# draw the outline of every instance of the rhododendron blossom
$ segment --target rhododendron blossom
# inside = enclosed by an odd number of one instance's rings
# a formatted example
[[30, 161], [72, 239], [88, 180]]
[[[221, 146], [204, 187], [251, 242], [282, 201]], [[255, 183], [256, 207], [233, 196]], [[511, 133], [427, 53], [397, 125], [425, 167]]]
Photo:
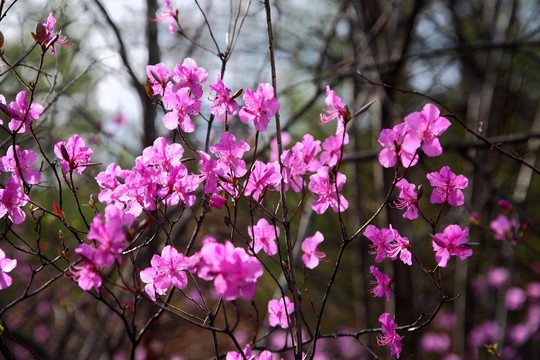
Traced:
[[505, 215], [499, 214], [496, 219], [490, 222], [490, 227], [494, 234], [495, 239], [502, 240], [507, 240], [512, 243], [516, 243], [517, 239], [517, 232], [520, 225], [518, 221], [509, 218]]
[[402, 179], [395, 184], [396, 188], [400, 190], [398, 198], [394, 203], [395, 207], [399, 209], [406, 209], [405, 214], [404, 212], [403, 217], [412, 220], [418, 218], [418, 196], [415, 191], [416, 185], [409, 183], [406, 179]]
[[246, 345], [245, 349], [243, 350], [243, 354], [232, 351], [228, 352], [226, 356], [226, 360], [245, 360], [243, 359], [252, 360], [272, 360], [273, 356], [271, 352], [266, 350], [265, 350], [258, 356], [253, 354], [250, 346]]
[[373, 275], [375, 277], [375, 281], [371, 281], [371, 284], [375, 285], [370, 291], [374, 296], [379, 297], [386, 297], [386, 301], [390, 301], [391, 294], [391, 290], [390, 286], [394, 281], [387, 275], [381, 272], [378, 268], [374, 266], [370, 266], [370, 271]]
[[5, 252], [0, 248], [0, 290], [11, 286], [12, 282], [12, 278], [6, 274], [12, 271], [17, 265], [17, 259], [12, 259], [6, 258]]
[[242, 158], [244, 154], [251, 148], [244, 140], [239, 140], [237, 143], [235, 136], [229, 132], [225, 132], [221, 134], [220, 142], [215, 145], [210, 147], [210, 151], [215, 154], [219, 161], [220, 166], [226, 174], [239, 178], [243, 176], [247, 173], [246, 165]]
[[337, 96], [335, 92], [331, 90], [329, 84], [326, 87], [326, 95], [325, 102], [328, 108], [323, 110], [329, 115], [320, 114], [321, 124], [324, 124], [333, 120], [337, 118], [337, 128], [336, 135], [342, 134], [344, 130], [346, 123], [351, 119], [351, 114], [346, 104], [342, 103], [341, 98]]
[[6, 180], [5, 188], [0, 189], [0, 218], [4, 217], [7, 214], [10, 220], [15, 224], [20, 224], [24, 222], [26, 218], [26, 213], [20, 208], [23, 206], [30, 200], [27, 195], [20, 190], [22, 184], [14, 177], [11, 177]]
[[289, 327], [289, 315], [293, 313], [294, 309], [294, 303], [291, 303], [288, 297], [286, 296], [281, 299], [273, 299], [268, 302], [269, 324], [270, 326], [274, 327], [278, 325], [282, 328], [285, 329]]
[[262, 218], [261, 217], [255, 226], [248, 226], [248, 232], [249, 236], [253, 239], [252, 245], [254, 253], [258, 253], [262, 248], [268, 256], [274, 255], [279, 251], [277, 246], [276, 239], [280, 234], [280, 229], [276, 226], [270, 225], [266, 219]]
[[348, 202], [344, 196], [338, 192], [342, 190], [342, 188], [346, 181], [346, 175], [337, 172], [334, 179], [329, 178], [329, 167], [323, 165], [317, 172], [317, 173], [310, 176], [310, 182], [308, 188], [317, 200], [312, 203], [312, 209], [319, 214], [324, 214], [330, 205], [335, 212], [344, 212], [348, 207]]
[[159, 63], [155, 65], [147, 65], [146, 68], [147, 76], [152, 88], [153, 95], [159, 95], [164, 96], [164, 90], [167, 84], [172, 76], [172, 73], [168, 69], [166, 65], [162, 63]]
[[442, 267], [446, 266], [450, 256], [456, 256], [462, 260], [472, 255], [473, 250], [467, 246], [469, 231], [468, 226], [462, 229], [457, 225], [448, 225], [442, 233], [438, 233], [433, 236], [433, 242], [432, 240], [433, 247], [436, 252], [435, 256], [438, 266]]
[[187, 133], [195, 132], [195, 127], [190, 117], [199, 113], [202, 102], [194, 98], [190, 97], [190, 89], [186, 87], [181, 88], [176, 91], [174, 86], [170, 83], [166, 87], [163, 99], [163, 103], [166, 110], [171, 110], [163, 116], [164, 127], [170, 130], [175, 130], [178, 126], [183, 131]]
[[219, 74], [216, 83], [209, 85], [210, 90], [216, 93], [215, 97], [211, 99], [214, 102], [210, 108], [210, 113], [216, 116], [219, 121], [223, 123], [227, 119], [235, 115], [238, 111], [238, 105], [235, 100], [230, 97], [231, 90], [225, 86]]
[[201, 83], [204, 83], [207, 79], [208, 75], [205, 69], [197, 66], [197, 64], [192, 58], [186, 58], [181, 65], [177, 64], [172, 72], [173, 78], [176, 82], [176, 84], [172, 86], [172, 90], [176, 92], [181, 88], [189, 88], [190, 92], [196, 99], [200, 99], [203, 93]]
[[175, 24], [177, 17], [176, 13], [173, 10], [170, 3], [170, 0], [164, 0], [165, 9], [160, 9], [160, 11], [162, 15], [159, 16], [155, 19], [149, 19], [154, 22], [159, 21], [169, 21], [169, 25], [168, 29], [171, 34], [174, 34], [175, 28]]
[[443, 151], [438, 138], [451, 124], [449, 120], [440, 116], [440, 111], [434, 104], [426, 104], [421, 112], [414, 112], [408, 115], [404, 119], [404, 121], [407, 126], [410, 137], [410, 141], [414, 142], [416, 147], [422, 147], [423, 152], [428, 156], [433, 157], [441, 155]]
[[36, 162], [37, 154], [31, 149], [20, 151], [19, 146], [15, 146], [16, 152], [13, 151], [13, 146], [10, 146], [7, 151], [6, 155], [0, 159], [0, 171], [5, 172], [11, 172], [13, 177], [19, 182], [24, 182], [28, 184], [39, 184], [41, 177], [41, 173], [37, 170], [30, 167]]
[[171, 285], [179, 289], [184, 289], [187, 285], [187, 275], [183, 270], [188, 269], [190, 265], [183, 254], [181, 254], [173, 247], [169, 245], [162, 249], [161, 256], [154, 254], [151, 261], [151, 266], [141, 271], [140, 276], [142, 281], [147, 284], [145, 287], [145, 291], [152, 300], [156, 301], [156, 293], [160, 295], [165, 295], [166, 291]]
[[7, 105], [7, 110], [11, 117], [11, 120], [8, 125], [10, 130], [17, 133], [25, 133], [29, 130], [29, 126], [36, 120], [38, 120], [44, 109], [41, 104], [33, 103], [29, 105], [27, 102], [27, 91], [20, 91], [16, 97], [16, 101], [12, 102]]
[[382, 326], [382, 335], [377, 336], [377, 341], [378, 345], [383, 346], [387, 345], [391, 351], [391, 355], [396, 356], [398, 359], [402, 350], [402, 346], [401, 341], [403, 337], [397, 335], [396, 331], [397, 325], [392, 318], [391, 314], [387, 313], [382, 313], [378, 319]]
[[417, 148], [417, 143], [410, 141], [410, 137], [406, 135], [407, 128], [404, 122], [396, 125], [391, 129], [383, 129], [380, 134], [378, 141], [384, 148], [379, 154], [378, 160], [383, 167], [388, 168], [395, 166], [399, 162], [403, 167], [408, 168], [415, 165], [418, 160], [418, 156], [416, 152]]
[[302, 243], [302, 252], [303, 250], [302, 260], [305, 266], [310, 269], [313, 269], [319, 265], [319, 260], [325, 257], [326, 255], [324, 252], [317, 250], [317, 246], [324, 240], [324, 236], [318, 230], [314, 235], [305, 239]]
[[56, 144], [54, 148], [54, 153], [61, 161], [62, 171], [66, 174], [73, 172], [80, 174], [85, 170], [87, 165], [90, 161], [90, 157], [93, 152], [93, 150], [85, 146], [85, 142], [79, 135], [75, 134], [69, 138], [67, 142], [62, 141]]
[[278, 190], [280, 184], [281, 176], [278, 163], [264, 163], [258, 160], [254, 164], [253, 168], [249, 176], [247, 184], [245, 186], [245, 196], [252, 196], [257, 202], [261, 202], [266, 191]]
[[249, 256], [243, 248], [235, 247], [230, 241], [226, 241], [225, 244], [219, 244], [212, 238], [207, 238], [202, 248], [197, 255], [200, 259], [197, 272], [198, 276], [205, 280], [214, 280], [214, 284], [218, 293], [222, 296], [224, 300], [230, 301], [242, 296], [249, 301], [252, 299], [256, 288], [257, 279], [263, 274], [263, 269], [261, 264], [255, 257]]
[[73, 45], [68, 46], [66, 43], [68, 40], [66, 36], [60, 37], [61, 31], [56, 34], [52, 33], [56, 24], [56, 20], [52, 13], [50, 13], [47, 19], [47, 23], [43, 24], [45, 31], [45, 35], [42, 47], [48, 45], [57, 35], [58, 37], [54, 43], [50, 45], [51, 53], [53, 55], [55, 55], [55, 50], [54, 45], [59, 44], [65, 47], [72, 47]]
[[439, 172], [434, 172], [430, 173], [426, 176], [430, 183], [434, 188], [430, 198], [431, 203], [436, 204], [444, 203], [446, 201], [453, 206], [460, 206], [464, 204], [464, 195], [461, 189], [465, 189], [468, 185], [468, 179], [462, 175], [456, 175], [451, 171], [449, 166], [443, 166]]
[[259, 85], [257, 90], [255, 93], [250, 89], [246, 89], [243, 98], [245, 106], [241, 108], [239, 114], [240, 120], [247, 123], [253, 121], [256, 131], [264, 131], [267, 129], [270, 118], [276, 114], [280, 107], [280, 103], [274, 98], [274, 90], [271, 84], [265, 83]]

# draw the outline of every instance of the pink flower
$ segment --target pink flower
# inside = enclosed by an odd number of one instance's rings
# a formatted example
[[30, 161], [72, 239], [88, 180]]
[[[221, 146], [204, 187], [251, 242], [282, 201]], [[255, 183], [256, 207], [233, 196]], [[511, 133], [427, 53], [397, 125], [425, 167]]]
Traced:
[[396, 331], [397, 325], [392, 318], [391, 314], [387, 313], [382, 313], [378, 319], [382, 326], [382, 335], [377, 336], [377, 345], [382, 346], [388, 345], [391, 351], [391, 355], [395, 355], [398, 359], [402, 350], [402, 346], [401, 341], [403, 337], [397, 335]]
[[253, 239], [253, 245], [252, 243], [254, 253], [258, 253], [262, 248], [264, 252], [270, 256], [276, 254], [278, 250], [276, 239], [280, 234], [280, 229], [276, 226], [270, 225], [266, 219], [262, 218], [261, 217], [255, 226], [248, 226], [248, 232], [249, 236]]
[[[133, 215], [124, 214], [124, 211], [113, 205], [108, 205], [105, 209], [105, 221], [103, 221], [101, 214], [97, 214], [90, 225], [90, 229], [87, 238], [95, 241], [91, 245], [83, 244], [74, 251], [84, 256], [97, 267], [104, 267], [115, 263], [122, 264], [122, 253], [127, 245], [125, 229], [129, 228], [135, 219]], [[86, 251], [91, 250], [92, 254], [90, 257]]]
[[240, 111], [239, 114], [240, 120], [247, 123], [253, 121], [256, 131], [266, 131], [270, 118], [276, 114], [280, 107], [280, 103], [274, 98], [274, 90], [271, 84], [264, 83], [259, 85], [257, 92], [254, 93], [251, 89], [246, 89], [243, 98], [245, 105]]
[[54, 152], [57, 157], [61, 159], [61, 164], [64, 175], [74, 171], [79, 174], [82, 174], [90, 160], [93, 150], [85, 146], [85, 142], [79, 135], [75, 134], [69, 138], [67, 143], [63, 141], [56, 144], [54, 148]]
[[302, 153], [294, 150], [294, 148], [291, 150], [287, 150], [282, 153], [281, 158], [281, 162], [283, 166], [282, 171], [285, 188], [287, 191], [290, 187], [296, 192], [300, 192], [304, 189], [305, 183], [304, 178], [307, 168]]
[[312, 203], [312, 209], [319, 214], [324, 214], [330, 205], [335, 212], [344, 212], [348, 207], [348, 202], [342, 194], [338, 193], [342, 188], [346, 181], [346, 175], [337, 172], [335, 178], [329, 179], [329, 167], [323, 165], [317, 172], [317, 173], [310, 176], [310, 182], [308, 188], [317, 200]]
[[438, 266], [442, 267], [446, 266], [450, 256], [454, 255], [463, 260], [472, 255], [473, 251], [471, 248], [467, 247], [467, 240], [469, 233], [468, 227], [466, 227], [462, 230], [458, 225], [448, 225], [442, 233], [438, 233], [433, 236], [433, 242], [432, 240], [433, 247], [436, 252], [435, 256]]
[[230, 97], [231, 90], [225, 86], [219, 74], [216, 83], [209, 85], [210, 90], [216, 92], [216, 97], [212, 99], [213, 104], [210, 108], [210, 113], [216, 116], [219, 121], [223, 123], [227, 119], [235, 115], [238, 111], [238, 105], [235, 100]]
[[176, 91], [174, 86], [170, 83], [166, 87], [163, 99], [163, 103], [166, 110], [171, 110], [164, 115], [163, 118], [164, 126], [169, 130], [174, 130], [179, 126], [181, 130], [187, 133], [195, 132], [195, 127], [190, 116], [199, 114], [201, 105], [201, 101], [194, 98], [190, 97], [190, 89], [186, 87], [182, 87]]
[[502, 240], [507, 240], [514, 244], [517, 240], [517, 232], [519, 228], [520, 223], [513, 219], [509, 219], [506, 215], [500, 214], [495, 220], [491, 221], [490, 226], [491, 229], [494, 233], [495, 239]]
[[314, 235], [305, 239], [302, 243], [302, 252], [303, 250], [302, 260], [307, 268], [313, 269], [319, 265], [319, 260], [325, 257], [326, 255], [325, 253], [317, 250], [317, 246], [324, 240], [324, 236], [318, 230]]
[[235, 248], [231, 241], [226, 241], [225, 244], [219, 244], [212, 238], [206, 239], [202, 248], [197, 255], [200, 259], [198, 266], [198, 274], [202, 279], [209, 280], [214, 280], [214, 286], [224, 300], [230, 301], [242, 296], [249, 301], [253, 298], [256, 287], [256, 281], [263, 273], [263, 269], [261, 263], [254, 257], [248, 255], [242, 247]]
[[[13, 151], [13, 146], [9, 147], [5, 156], [0, 159], [0, 171], [11, 172], [13, 176], [18, 182], [22, 182], [23, 177], [25, 182], [28, 184], [38, 184], [41, 178], [41, 174], [38, 170], [31, 168], [37, 158], [37, 154], [32, 150], [28, 149], [21, 152], [19, 146], [15, 146], [16, 152]], [[17, 160], [14, 158], [16, 154]]]
[[196, 62], [191, 58], [186, 58], [181, 65], [177, 64], [174, 69], [172, 75], [177, 84], [172, 86], [173, 91], [178, 91], [179, 88], [189, 88], [193, 96], [197, 99], [201, 97], [203, 93], [201, 83], [204, 83], [207, 79], [208, 75], [205, 69], [201, 67], [198, 67]]
[[160, 8], [160, 12], [163, 14], [155, 19], [151, 19], [150, 17], [150, 20], [154, 22], [159, 21], [164, 21], [168, 20], [169, 22], [169, 32], [174, 35], [175, 26], [175, 22], [177, 18], [177, 12], [173, 11], [172, 6], [171, 8], [170, 0], [164, 0], [165, 10], [161, 9]]
[[68, 277], [74, 279], [78, 284], [81, 289], [88, 291], [94, 288], [98, 293], [100, 287], [102, 284], [102, 280], [100, 275], [95, 267], [92, 263], [87, 261], [83, 259], [83, 264], [81, 265], [73, 266], [70, 271], [71, 271], [73, 275]]
[[294, 303], [291, 303], [288, 297], [286, 296], [281, 299], [273, 299], [268, 302], [269, 324], [270, 326], [274, 327], [278, 325], [282, 328], [285, 329], [289, 327], [289, 320], [288, 316], [293, 313], [294, 309]]
[[443, 117], [440, 117], [440, 111], [434, 104], [426, 104], [421, 112], [414, 112], [406, 116], [404, 120], [406, 124], [412, 141], [416, 143], [418, 147], [422, 144], [422, 149], [427, 156], [433, 157], [441, 155], [443, 151], [438, 138], [451, 124], [449, 120]]
[[343, 134], [345, 124], [350, 120], [351, 114], [346, 104], [342, 103], [340, 97], [338, 97], [334, 91], [330, 89], [329, 84], [326, 87], [326, 95], [325, 102], [328, 108], [323, 110], [329, 115], [320, 114], [321, 125], [331, 121], [337, 118], [337, 129], [336, 134]]
[[393, 232], [394, 240], [389, 243], [387, 251], [387, 256], [394, 260], [399, 256], [400, 260], [405, 264], [411, 266], [412, 264], [412, 255], [410, 251], [410, 246], [408, 238], [403, 237], [399, 234], [397, 230], [393, 229], [392, 228]]
[[116, 163], [112, 163], [107, 166], [106, 170], [99, 173], [95, 178], [96, 181], [101, 189], [102, 189], [98, 195], [98, 199], [101, 203], [105, 204], [109, 204], [114, 202], [118, 202], [117, 196], [114, 196], [114, 191], [118, 186], [122, 184], [120, 181], [125, 182], [125, 178], [129, 175], [130, 171], [121, 169]]
[[12, 271], [17, 265], [17, 259], [12, 259], [6, 258], [5, 253], [1, 248], [0, 251], [0, 290], [11, 286], [12, 282], [12, 278], [6, 274]]
[[342, 148], [349, 143], [349, 137], [347, 133], [342, 133], [334, 136], [330, 136], [323, 142], [322, 146], [324, 150], [321, 154], [320, 158], [320, 162], [324, 165], [331, 167], [336, 165], [340, 159], [340, 157], [342, 154]]
[[[43, 44], [41, 44], [42, 48], [49, 44], [51, 40], [53, 40], [56, 35], [53, 32], [56, 20], [51, 12], [47, 19], [47, 23], [43, 24], [43, 26], [46, 32]], [[61, 30], [58, 34], [58, 38], [51, 46], [51, 54], [55, 56], [55, 52], [54, 45], [59, 44], [65, 47], [72, 47], [73, 45], [69, 46], [65, 44], [68, 40], [66, 36], [60, 38]]]
[[406, 179], [402, 179], [396, 183], [396, 186], [400, 191], [398, 198], [394, 203], [395, 207], [399, 209], [406, 209], [405, 214], [404, 212], [403, 217], [412, 220], [418, 218], [418, 204], [417, 194], [415, 191], [416, 185], [409, 183]]
[[172, 74], [168, 69], [166, 65], [162, 63], [159, 63], [155, 65], [147, 65], [146, 70], [149, 81], [152, 87], [153, 95], [159, 95], [164, 96], [164, 90]]
[[378, 268], [374, 266], [370, 266], [370, 272], [372, 273], [376, 280], [370, 283], [376, 286], [369, 290], [374, 296], [379, 297], [386, 297], [386, 301], [389, 301], [391, 296], [391, 290], [390, 286], [394, 281], [387, 275], [381, 272]]
[[249, 176], [247, 183], [245, 186], [245, 196], [252, 196], [257, 202], [261, 202], [266, 191], [270, 190], [270, 191], [279, 189], [281, 179], [281, 175], [279, 169], [279, 164], [275, 162], [266, 164], [259, 160], [256, 160], [254, 164], [253, 169]]
[[439, 172], [434, 172], [430, 173], [426, 176], [430, 183], [434, 188], [430, 198], [431, 203], [436, 204], [444, 203], [446, 201], [453, 206], [460, 206], [464, 204], [464, 193], [459, 189], [465, 189], [468, 185], [468, 179], [462, 175], [456, 175], [451, 171], [449, 166], [443, 166]]
[[12, 118], [8, 126], [10, 130], [16, 133], [25, 133], [28, 131], [29, 127], [34, 121], [39, 119], [44, 110], [42, 104], [33, 103], [30, 105], [26, 102], [27, 96], [27, 91], [20, 91], [16, 97], [16, 101], [7, 105], [7, 110], [11, 117]]
[[165, 295], [168, 288], [172, 285], [179, 289], [184, 289], [187, 285], [187, 276], [183, 270], [188, 269], [189, 265], [184, 255], [179, 253], [174, 247], [168, 245], [163, 248], [160, 256], [155, 253], [150, 263], [152, 266], [141, 271], [140, 276], [142, 281], [147, 284], [145, 287], [145, 291], [153, 301], [156, 301], [155, 293], [161, 295]]
[[243, 359], [252, 360], [272, 360], [273, 357], [271, 352], [266, 350], [262, 351], [259, 356], [253, 354], [250, 346], [246, 345], [245, 349], [243, 350], [243, 354], [232, 351], [229, 351], [226, 356], [226, 360], [245, 360]]
[[387, 228], [379, 229], [373, 225], [368, 225], [364, 231], [364, 235], [373, 242], [373, 243], [369, 246], [375, 250], [369, 253], [376, 255], [375, 261], [378, 263], [382, 262], [387, 256], [387, 255], [390, 250], [390, 244], [394, 239], [394, 234], [395, 230], [391, 228]]
[[384, 148], [379, 154], [378, 160], [383, 167], [388, 168], [395, 166], [399, 160], [400, 163], [403, 167], [408, 168], [415, 165], [418, 160], [418, 156], [416, 153], [418, 146], [416, 146], [415, 142], [410, 141], [410, 137], [406, 133], [407, 129], [405, 123], [396, 124], [392, 129], [383, 129], [380, 134], [378, 141]]
[[5, 188], [0, 190], [0, 219], [7, 214], [10, 220], [15, 224], [19, 224], [24, 222], [26, 217], [25, 212], [20, 208], [23, 206], [30, 200], [27, 195], [20, 191], [21, 184], [15, 177], [11, 177], [6, 180]]
[[219, 192], [218, 185], [219, 176], [224, 176], [226, 175], [222, 168], [217, 160], [212, 159], [209, 154], [208, 154], [203, 151], [198, 151], [201, 158], [199, 164], [201, 167], [201, 172], [202, 176], [201, 181], [205, 181], [204, 193], [208, 195]]
[[250, 149], [250, 146], [243, 140], [236, 142], [235, 136], [229, 132], [224, 132], [221, 136], [219, 143], [210, 147], [210, 151], [215, 154], [225, 174], [238, 178], [244, 176], [247, 171], [245, 163], [242, 159], [244, 153]]

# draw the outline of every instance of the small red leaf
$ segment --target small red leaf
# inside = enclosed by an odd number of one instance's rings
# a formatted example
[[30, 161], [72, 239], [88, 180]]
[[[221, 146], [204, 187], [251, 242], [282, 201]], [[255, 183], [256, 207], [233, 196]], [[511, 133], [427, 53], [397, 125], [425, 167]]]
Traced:
[[54, 210], [59, 217], [60, 217], [62, 221], [64, 221], [64, 217], [62, 212], [56, 203], [53, 202], [53, 206]]

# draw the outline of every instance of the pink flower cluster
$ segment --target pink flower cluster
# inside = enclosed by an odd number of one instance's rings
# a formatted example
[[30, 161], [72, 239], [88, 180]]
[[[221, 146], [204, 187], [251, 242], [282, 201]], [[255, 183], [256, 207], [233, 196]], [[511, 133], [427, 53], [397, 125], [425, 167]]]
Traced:
[[440, 116], [440, 111], [434, 104], [426, 104], [421, 112], [414, 112], [406, 116], [403, 122], [395, 126], [391, 129], [383, 129], [379, 137], [378, 141], [384, 148], [379, 155], [379, 161], [383, 167], [389, 168], [395, 166], [398, 162], [403, 167], [408, 168], [415, 165], [418, 160], [418, 149], [422, 149], [425, 154], [430, 157], [435, 157], [441, 155], [443, 151], [438, 138], [451, 124], [446, 118]]
[[89, 290], [93, 288], [98, 292], [102, 282], [99, 270], [115, 263], [122, 264], [122, 253], [128, 244], [126, 237], [126, 229], [129, 229], [136, 218], [129, 214], [125, 214], [121, 209], [112, 205], [108, 205], [105, 209], [105, 221], [103, 221], [101, 214], [97, 214], [90, 225], [90, 229], [87, 238], [94, 241], [90, 243], [84, 243], [75, 249], [75, 252], [81, 256], [82, 261], [82, 265], [74, 265], [71, 271], [75, 280], [83, 290]]
[[234, 300], [241, 296], [248, 300], [252, 300], [256, 287], [257, 280], [263, 273], [262, 266], [256, 258], [248, 255], [243, 248], [233, 246], [229, 240], [222, 244], [218, 243], [214, 238], [208, 237], [200, 251], [189, 257], [185, 256], [169, 245], [162, 250], [161, 256], [155, 254], [151, 262], [151, 266], [141, 271], [140, 278], [146, 284], [145, 291], [153, 301], [157, 301], [155, 294], [165, 295], [168, 288], [172, 285], [179, 289], [187, 287], [187, 278], [185, 271], [196, 273], [201, 278], [208, 281], [213, 280], [216, 289], [223, 299], [229, 301]]

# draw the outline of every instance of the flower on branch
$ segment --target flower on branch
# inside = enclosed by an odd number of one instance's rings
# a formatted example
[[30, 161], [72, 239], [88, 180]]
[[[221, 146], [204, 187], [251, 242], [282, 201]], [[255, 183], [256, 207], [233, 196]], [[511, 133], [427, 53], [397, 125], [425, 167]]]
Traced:
[[416, 194], [415, 190], [416, 186], [410, 183], [404, 178], [399, 181], [395, 185], [400, 191], [398, 198], [394, 203], [395, 207], [399, 209], [406, 209], [406, 210], [402, 217], [412, 220], [418, 218], [418, 205], [419, 205], [417, 192]]
[[465, 189], [468, 185], [468, 179], [462, 175], [456, 175], [451, 171], [449, 166], [443, 166], [439, 172], [434, 172], [430, 173], [426, 176], [430, 183], [434, 188], [430, 198], [431, 203], [436, 204], [440, 204], [446, 201], [453, 206], [460, 206], [464, 204], [465, 198], [463, 192], [459, 189]]
[[169, 21], [169, 32], [174, 35], [175, 27], [175, 23], [178, 18], [178, 10], [174, 11], [171, 6], [170, 1], [171, 0], [164, 0], [165, 10], [161, 9], [160, 10], [160, 11], [162, 15], [159, 16], [155, 19], [150, 18], [150, 21], [156, 22], [159, 21]]
[[323, 234], [317, 231], [314, 235], [305, 239], [302, 243], [302, 252], [303, 250], [302, 260], [305, 266], [310, 269], [313, 269], [319, 265], [319, 261], [327, 255], [325, 253], [316, 249], [319, 244], [324, 240]]
[[25, 133], [29, 130], [29, 126], [36, 120], [38, 120], [44, 109], [41, 104], [33, 103], [30, 105], [26, 102], [27, 96], [27, 91], [20, 91], [16, 97], [16, 101], [12, 102], [7, 105], [7, 110], [11, 117], [11, 120], [8, 125], [10, 130], [16, 133]]
[[225, 86], [221, 78], [219, 74], [216, 83], [209, 85], [211, 91], [215, 92], [216, 96], [212, 99], [209, 99], [214, 102], [210, 109], [210, 113], [216, 116], [219, 121], [223, 123], [226, 119], [231, 117], [238, 113], [238, 105], [234, 99], [230, 95], [231, 90]]
[[392, 129], [383, 129], [380, 134], [378, 141], [384, 148], [379, 154], [378, 160], [383, 167], [388, 168], [395, 166], [399, 162], [403, 167], [408, 168], [415, 165], [419, 159], [416, 151], [418, 147], [415, 141], [411, 141], [410, 137], [407, 133], [407, 128], [405, 123], [396, 124]]
[[434, 234], [432, 243], [433, 247], [436, 252], [435, 256], [438, 266], [442, 267], [446, 266], [450, 256], [454, 255], [463, 260], [472, 255], [473, 250], [467, 246], [469, 231], [468, 226], [462, 229], [457, 225], [453, 224], [446, 227], [442, 233]]
[[180, 253], [173, 247], [169, 245], [162, 249], [161, 256], [154, 254], [151, 261], [151, 266], [141, 271], [140, 276], [142, 281], [147, 284], [145, 287], [145, 291], [152, 300], [156, 301], [156, 293], [160, 295], [165, 295], [168, 288], [172, 285], [179, 289], [184, 289], [187, 285], [187, 274], [183, 271], [190, 267], [190, 263], [183, 254]]
[[377, 343], [379, 346], [383, 346], [387, 345], [391, 351], [391, 355], [396, 356], [398, 359], [402, 350], [402, 346], [401, 341], [404, 337], [397, 335], [396, 331], [397, 325], [392, 318], [391, 314], [387, 313], [382, 313], [378, 319], [382, 326], [382, 334], [377, 337]]
[[214, 238], [207, 238], [204, 243], [202, 248], [196, 256], [200, 259], [197, 265], [197, 272], [198, 276], [205, 280], [214, 280], [214, 286], [224, 300], [231, 301], [243, 296], [246, 300], [251, 301], [255, 293], [257, 280], [263, 273], [263, 269], [261, 264], [254, 256], [249, 256], [243, 248], [234, 246], [230, 241], [226, 241], [225, 244], [218, 244]]
[[26, 213], [20, 208], [23, 206], [30, 200], [27, 195], [20, 190], [22, 184], [16, 177], [11, 177], [6, 180], [5, 188], [0, 189], [0, 219], [7, 214], [10, 220], [15, 224], [20, 224], [24, 222], [26, 218]]
[[278, 325], [282, 328], [285, 329], [289, 327], [289, 315], [293, 313], [294, 309], [294, 303], [291, 303], [288, 297], [286, 296], [281, 299], [273, 299], [268, 302], [269, 324], [270, 326], [274, 327]]
[[206, 82], [208, 75], [205, 69], [197, 66], [197, 63], [191, 58], [186, 58], [181, 65], [177, 63], [172, 73], [173, 79], [177, 83], [172, 86], [172, 90], [176, 92], [181, 88], [189, 88], [190, 92], [196, 99], [200, 99], [203, 93], [201, 83]]
[[352, 115], [346, 104], [342, 103], [341, 98], [337, 96], [335, 92], [331, 90], [329, 84], [326, 87], [326, 95], [325, 102], [328, 108], [323, 110], [329, 115], [320, 114], [321, 125], [329, 122], [337, 118], [337, 127], [336, 136], [342, 134], [345, 128], [345, 124], [350, 121]]
[[251, 89], [246, 89], [243, 98], [245, 106], [241, 108], [239, 114], [240, 120], [246, 123], [253, 122], [256, 130], [259, 131], [264, 131], [267, 129], [270, 118], [276, 114], [280, 107], [280, 104], [274, 96], [274, 90], [271, 84], [267, 83], [263, 83], [258, 86], [257, 92], [253, 92]]
[[55, 155], [61, 160], [61, 164], [64, 174], [67, 174], [73, 171], [81, 175], [90, 161], [90, 157], [93, 152], [93, 150], [85, 146], [85, 142], [79, 135], [75, 134], [68, 139], [67, 143], [63, 141], [60, 142], [55, 145], [54, 150]]
[[324, 166], [317, 171], [317, 173], [310, 176], [310, 181], [308, 188], [317, 200], [312, 203], [312, 209], [319, 214], [324, 214], [330, 205], [335, 212], [344, 212], [348, 207], [348, 202], [344, 196], [339, 192], [342, 188], [346, 181], [346, 176], [338, 172], [336, 173], [335, 178], [330, 177], [330, 167]]
[[172, 74], [168, 69], [166, 65], [162, 63], [159, 63], [155, 65], [147, 65], [146, 68], [147, 75], [152, 88], [153, 95], [159, 95], [164, 96], [164, 90]]
[[255, 226], [248, 226], [248, 232], [249, 236], [253, 239], [252, 245], [254, 253], [258, 253], [262, 248], [266, 254], [270, 256], [275, 255], [278, 251], [276, 239], [280, 234], [280, 229], [276, 226], [270, 225], [266, 219], [262, 218], [261, 217]]
[[6, 274], [12, 271], [17, 265], [17, 259], [12, 259], [6, 258], [5, 252], [0, 248], [0, 290], [11, 286], [12, 282], [12, 278]]
[[438, 138], [451, 124], [449, 120], [440, 116], [440, 111], [434, 104], [426, 104], [421, 112], [414, 112], [408, 115], [404, 119], [404, 121], [407, 126], [410, 137], [410, 141], [414, 143], [416, 147], [422, 147], [423, 152], [429, 157], [433, 157], [441, 155], [443, 151]]
[[374, 266], [370, 266], [370, 271], [373, 275], [375, 277], [375, 281], [371, 281], [371, 285], [372, 284], [376, 286], [369, 290], [375, 297], [386, 297], [386, 301], [390, 301], [391, 294], [391, 290], [390, 286], [394, 280], [387, 275], [381, 272], [378, 268]]
[[41, 48], [45, 50], [47, 46], [50, 46], [52, 56], [55, 55], [55, 49], [53, 45], [58, 44], [65, 47], [72, 47], [75, 45], [65, 45], [68, 40], [66, 36], [60, 37], [61, 31], [56, 34], [55, 35], [53, 31], [56, 24], [56, 20], [52, 13], [50, 13], [47, 19], [47, 23], [42, 24], [45, 31], [44, 37], [40, 43]]
[[25, 182], [28, 184], [38, 184], [41, 178], [41, 174], [38, 170], [31, 168], [37, 158], [37, 154], [31, 149], [21, 151], [19, 146], [15, 145], [15, 153], [12, 146], [9, 147], [5, 156], [0, 159], [0, 171], [5, 172], [11, 172], [13, 177], [19, 182]]

